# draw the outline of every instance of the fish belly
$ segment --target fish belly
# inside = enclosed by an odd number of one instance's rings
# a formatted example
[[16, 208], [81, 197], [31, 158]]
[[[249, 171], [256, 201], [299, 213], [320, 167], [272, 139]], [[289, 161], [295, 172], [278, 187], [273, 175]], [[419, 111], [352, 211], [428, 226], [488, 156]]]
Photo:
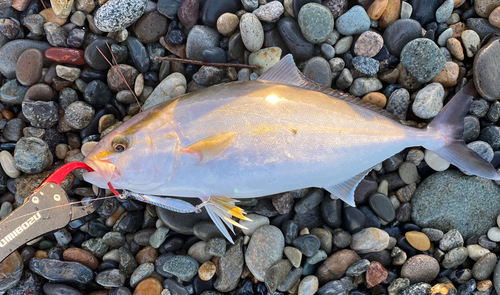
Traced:
[[320, 93], [280, 84], [254, 81], [243, 83], [237, 83], [211, 89], [178, 102], [175, 111], [175, 123], [180, 131], [182, 145], [186, 146], [208, 137], [228, 132], [237, 132], [237, 137], [233, 144], [215, 159], [201, 164], [192, 155], [181, 154], [173, 175], [157, 194], [196, 197], [210, 195], [221, 195], [238, 198], [262, 196], [307, 187], [323, 187], [339, 183], [367, 170], [382, 161], [409, 146], [417, 145], [427, 136], [424, 131], [408, 127], [375, 112]]

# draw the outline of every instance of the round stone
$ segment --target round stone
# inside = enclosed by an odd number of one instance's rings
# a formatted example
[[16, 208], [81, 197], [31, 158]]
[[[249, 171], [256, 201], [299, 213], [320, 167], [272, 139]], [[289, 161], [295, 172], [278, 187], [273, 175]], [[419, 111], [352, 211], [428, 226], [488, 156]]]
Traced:
[[176, 276], [180, 279], [184, 281], [188, 281], [192, 279], [197, 273], [199, 266], [198, 262], [193, 258], [189, 256], [183, 255], [176, 255], [170, 259], [166, 261], [166, 262], [163, 266], [163, 270], [168, 272]]
[[445, 68], [446, 60], [439, 48], [433, 41], [425, 38], [418, 38], [405, 45], [401, 53], [401, 62], [410, 73], [421, 83], [425, 83], [431, 80], [440, 72]]
[[383, 10], [382, 16], [378, 19], [378, 23], [381, 28], [387, 28], [389, 24], [393, 23], [395, 21], [400, 18], [401, 11], [402, 1], [398, 0], [389, 0], [386, 8], [384, 12]]
[[440, 268], [438, 261], [434, 258], [427, 255], [420, 254], [411, 257], [405, 262], [401, 269], [401, 277], [409, 279], [412, 284], [419, 282], [430, 282], [434, 280], [438, 276]]
[[377, 55], [380, 51], [384, 45], [384, 41], [381, 35], [375, 32], [371, 31], [366, 31], [361, 34], [356, 41], [354, 45], [354, 54], [358, 56], [373, 57]]
[[477, 90], [484, 99], [491, 101], [495, 101], [500, 99], [500, 86], [497, 82], [500, 78], [500, 39], [495, 39], [481, 48], [476, 55], [473, 68], [474, 74], [473, 80]]
[[141, 42], [146, 43], [152, 43], [157, 41], [163, 36], [167, 33], [167, 18], [157, 11], [153, 11], [145, 14], [135, 23], [134, 28], [134, 32], [136, 36]]
[[99, 70], [106, 70], [110, 68], [110, 66], [106, 60], [111, 61], [113, 60], [111, 53], [108, 48], [108, 44], [110, 46], [117, 43], [114, 39], [108, 38], [99, 38], [94, 41], [85, 49], [84, 58], [87, 64], [94, 69]]
[[303, 72], [306, 77], [321, 85], [325, 87], [330, 87], [332, 82], [332, 75], [329, 63], [324, 58], [320, 57], [313, 57], [307, 62], [304, 68]]
[[406, 233], [405, 232], [405, 237], [409, 244], [416, 249], [420, 251], [426, 251], [430, 249], [431, 245], [429, 238], [424, 233], [415, 231], [410, 231]]
[[271, 68], [277, 63], [279, 62], [282, 52], [281, 48], [277, 47], [269, 47], [257, 51], [250, 54], [248, 58], [248, 63], [251, 65], [255, 65], [259, 66], [259, 69], [255, 70], [257, 73], [262, 74]]
[[367, 11], [367, 15], [369, 16], [371, 20], [377, 20], [381, 17], [383, 13], [386, 9], [388, 5], [389, 0], [375, 0], [370, 6]]
[[[436, 173], [425, 179], [417, 188], [412, 198], [412, 220], [418, 225], [422, 227], [429, 227], [447, 231], [453, 228], [457, 229], [466, 239], [479, 232], [485, 232], [495, 225], [495, 221], [500, 211], [500, 202], [494, 197], [500, 193], [500, 188], [494, 183], [489, 180], [483, 178], [466, 176], [459, 171], [453, 171], [449, 170], [441, 173]], [[467, 212], [477, 212], [478, 216], [483, 216], [479, 220]]]
[[24, 115], [30, 122], [33, 127], [42, 128], [49, 128], [56, 125], [59, 119], [59, 109], [56, 104], [52, 101], [23, 101], [22, 106], [22, 111]]
[[445, 254], [445, 255], [442, 261], [441, 260], [441, 265], [445, 268], [454, 268], [458, 266], [463, 263], [467, 259], [468, 255], [467, 249], [464, 247], [459, 247], [451, 249], [448, 253]]
[[311, 295], [315, 294], [318, 289], [319, 285], [318, 279], [316, 276], [310, 275], [303, 278], [298, 287], [298, 295]]
[[158, 295], [162, 294], [163, 287], [159, 280], [155, 278], [151, 277], [143, 280], [137, 285], [135, 289], [133, 294], [136, 295]]
[[71, 261], [78, 262], [86, 266], [95, 271], [98, 267], [99, 266], [99, 262], [96, 257], [87, 251], [84, 250], [79, 248], [67, 248], [63, 253], [63, 259], [66, 261]]
[[257, 50], [261, 49], [264, 42], [264, 31], [262, 26], [259, 20], [255, 15], [250, 13], [246, 13], [241, 17], [239, 26], [240, 30], [241, 36], [243, 43], [248, 50], [252, 52], [256, 52]]
[[379, 92], [371, 92], [362, 97], [363, 102], [364, 101], [370, 103], [377, 106], [381, 108], [383, 108], [386, 106], [387, 100], [386, 96], [383, 94]]
[[413, 112], [420, 118], [427, 119], [435, 117], [443, 107], [443, 102], [445, 93], [442, 85], [438, 83], [431, 83], [426, 86], [418, 92], [413, 103], [412, 108]]
[[310, 42], [315, 44], [319, 44], [324, 42], [328, 38], [329, 34], [333, 31], [334, 24], [334, 20], [332, 15], [329, 9], [322, 5], [315, 3], [308, 3], [301, 7], [298, 17], [299, 26], [304, 37]]
[[500, 242], [500, 228], [496, 227], [492, 227], [492, 228], [488, 230], [487, 235], [490, 240], [494, 242]]
[[362, 33], [369, 30], [370, 26], [370, 19], [367, 14], [364, 8], [360, 5], [356, 5], [350, 9], [336, 20], [335, 26], [339, 33], [343, 35], [348, 36]]
[[401, 19], [394, 22], [390, 24], [384, 32], [383, 36], [384, 42], [389, 52], [394, 56], [399, 57], [401, 52], [406, 44], [413, 40], [421, 37], [422, 32], [422, 28], [419, 22], [415, 20], [411, 19]]
[[473, 265], [472, 270], [472, 276], [479, 281], [488, 279], [493, 271], [496, 265], [496, 255], [493, 253], [488, 253], [483, 256]]
[[370, 78], [362, 77], [354, 80], [349, 89], [349, 93], [355, 96], [361, 97], [368, 93], [380, 90], [383, 86], [381, 82], [376, 78]]
[[445, 0], [443, 4], [437, 9], [435, 14], [436, 18], [437, 23], [443, 23], [447, 21], [450, 17], [453, 11], [454, 5], [454, 0]]
[[377, 228], [365, 228], [360, 231], [352, 236], [352, 241], [350, 247], [355, 251], [360, 254], [364, 254], [368, 253], [377, 252], [386, 249], [389, 244], [389, 235], [384, 231]]
[[203, 60], [203, 50], [215, 47], [219, 47], [219, 35], [217, 31], [211, 28], [206, 26], [197, 25], [192, 28], [187, 37], [186, 44], [186, 55], [187, 59], [199, 60], [199, 61]]
[[216, 266], [210, 261], [207, 261], [203, 263], [198, 270], [198, 274], [201, 280], [206, 281], [210, 280], [215, 274], [216, 270]]
[[489, 23], [493, 26], [499, 28], [500, 28], [500, 6], [498, 6], [492, 11], [488, 17]]
[[325, 284], [327, 282], [340, 279], [346, 272], [350, 265], [361, 259], [355, 251], [346, 249], [336, 252], [327, 258], [319, 267], [316, 274], [321, 284]]
[[358, 56], [354, 58], [353, 57], [352, 63], [355, 69], [361, 73], [368, 76], [372, 76], [376, 74], [379, 70], [380, 66], [380, 62], [372, 58], [367, 57], [363, 56]]
[[218, 18], [217, 23], [217, 28], [218, 32], [225, 36], [230, 36], [238, 27], [239, 23], [239, 19], [237, 15], [230, 13], [224, 13]]
[[38, 138], [32, 137], [23, 137], [17, 142], [16, 147], [14, 151], [14, 163], [16, 168], [23, 172], [30, 174], [35, 174], [41, 172], [51, 161], [51, 155], [47, 143], [42, 140]]
[[280, 230], [276, 227], [271, 225], [267, 225], [261, 227], [254, 232], [250, 240], [245, 257], [245, 261], [249, 269], [256, 278], [261, 281], [264, 281], [266, 271], [276, 262], [281, 259], [284, 247], [284, 237]]
[[431, 81], [431, 82], [435, 82], [439, 83], [444, 87], [446, 88], [455, 86], [458, 82], [458, 78], [460, 73], [460, 69], [457, 63], [451, 61], [447, 61], [449, 62], [446, 62], [445, 68], [434, 77]]
[[143, 14], [146, 8], [147, 0], [139, 0], [131, 2], [124, 0], [109, 0], [96, 11], [94, 21], [95, 21], [95, 25], [100, 31], [107, 32], [114, 32], [123, 30], [135, 23]]
[[42, 76], [43, 62], [43, 53], [39, 50], [35, 48], [31, 48], [23, 52], [19, 57], [16, 64], [16, 77], [20, 84], [25, 86], [29, 86], [33, 85], [39, 81]]

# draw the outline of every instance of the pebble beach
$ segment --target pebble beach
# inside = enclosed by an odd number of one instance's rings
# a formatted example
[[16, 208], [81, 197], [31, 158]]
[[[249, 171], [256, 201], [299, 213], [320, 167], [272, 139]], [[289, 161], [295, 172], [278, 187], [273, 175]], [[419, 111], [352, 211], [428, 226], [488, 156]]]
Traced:
[[[500, 0], [96, 0], [0, 0], [0, 222], [19, 206], [53, 172], [66, 163], [82, 161], [100, 139], [139, 112], [191, 92], [222, 83], [255, 80], [289, 53], [303, 74], [320, 85], [346, 92], [389, 112], [405, 124], [419, 128], [426, 126], [461, 88], [472, 80], [478, 92], [464, 120], [463, 136], [467, 146], [500, 170]], [[62, 229], [43, 235], [21, 247], [0, 263], [0, 294], [95, 295], [288, 295], [495, 295], [500, 292], [500, 183], [468, 174], [423, 147], [410, 147], [375, 166], [356, 188], [354, 208], [321, 188], [306, 188], [270, 196], [240, 200], [238, 204], [252, 221], [236, 221], [248, 229], [235, 228], [234, 245], [225, 239], [204, 209], [201, 213], [180, 214], [130, 199], [107, 198], [96, 212], [72, 222]], [[83, 180], [81, 168], [68, 175], [61, 184], [72, 202], [95, 198], [96, 190]], [[196, 61], [202, 65], [162, 59], [164, 57]], [[201, 202], [196, 199], [184, 199], [195, 205]]]

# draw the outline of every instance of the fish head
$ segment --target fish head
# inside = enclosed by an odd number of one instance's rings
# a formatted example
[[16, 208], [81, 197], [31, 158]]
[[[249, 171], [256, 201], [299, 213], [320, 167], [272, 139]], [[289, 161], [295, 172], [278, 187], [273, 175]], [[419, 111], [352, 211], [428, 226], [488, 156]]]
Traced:
[[85, 181], [103, 188], [108, 188], [108, 183], [112, 184], [115, 189], [126, 189], [139, 192], [154, 186], [157, 180], [168, 178], [168, 174], [174, 167], [180, 146], [179, 139], [174, 126], [169, 119], [167, 114], [162, 114], [161, 109], [155, 108], [139, 114], [128, 120], [102, 138], [84, 160], [94, 171], [83, 174]]

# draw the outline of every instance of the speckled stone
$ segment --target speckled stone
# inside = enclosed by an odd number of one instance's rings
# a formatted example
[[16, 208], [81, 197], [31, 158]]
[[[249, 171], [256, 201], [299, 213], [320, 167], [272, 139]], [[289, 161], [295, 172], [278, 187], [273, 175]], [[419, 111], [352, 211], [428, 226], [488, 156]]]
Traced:
[[[445, 232], [453, 228], [457, 229], [466, 239], [479, 232], [485, 232], [495, 225], [495, 221], [500, 212], [500, 201], [494, 197], [500, 193], [500, 188], [490, 181], [482, 178], [465, 176], [460, 171], [448, 171], [434, 174], [424, 180], [417, 188], [412, 198], [412, 220], [420, 226], [439, 229]], [[467, 212], [477, 212], [477, 215], [472, 216]], [[478, 219], [473, 216], [482, 216], [482, 218]]]
[[261, 24], [259, 20], [255, 15], [250, 13], [246, 13], [241, 17], [240, 22], [240, 30], [241, 36], [243, 43], [248, 50], [252, 52], [256, 52], [257, 50], [261, 49], [264, 42], [264, 31]]
[[349, 35], [359, 34], [369, 30], [370, 26], [370, 20], [366, 12], [362, 6], [356, 5], [349, 10], [337, 19], [335, 25], [336, 29], [338, 30], [340, 34], [348, 36]]
[[430, 282], [436, 278], [439, 273], [440, 268], [438, 261], [434, 258], [427, 255], [420, 254], [409, 258], [401, 268], [401, 277], [409, 279], [411, 283], [424, 282]]
[[113, 32], [120, 31], [130, 26], [142, 16], [146, 8], [147, 0], [136, 0], [131, 2], [126, 0], [109, 0], [96, 11], [94, 20], [97, 28], [104, 32]]
[[366, 31], [361, 34], [357, 39], [354, 45], [354, 54], [358, 56], [373, 57], [377, 55], [380, 51], [384, 45], [384, 41], [381, 35], [375, 32], [371, 31]]
[[431, 40], [424, 38], [420, 38], [409, 42], [403, 49], [401, 53], [401, 62], [416, 79], [421, 83], [425, 83], [429, 81], [445, 68], [446, 61], [438, 46]]
[[280, 230], [276, 227], [271, 225], [267, 225], [261, 227], [254, 232], [250, 240], [245, 257], [245, 261], [249, 269], [256, 278], [261, 281], [264, 281], [265, 273], [269, 267], [281, 258], [284, 247], [284, 237]]
[[298, 21], [301, 31], [306, 39], [310, 42], [315, 44], [319, 44], [324, 42], [328, 38], [329, 34], [333, 31], [334, 24], [334, 20], [332, 15], [329, 9], [322, 5], [315, 3], [306, 3], [300, 10], [298, 17]]
[[349, 266], [355, 262], [361, 259], [355, 251], [347, 249], [345, 249], [337, 252], [327, 258], [319, 267], [316, 274], [321, 284], [323, 284], [329, 281], [336, 280], [340, 279], [345, 273]]

